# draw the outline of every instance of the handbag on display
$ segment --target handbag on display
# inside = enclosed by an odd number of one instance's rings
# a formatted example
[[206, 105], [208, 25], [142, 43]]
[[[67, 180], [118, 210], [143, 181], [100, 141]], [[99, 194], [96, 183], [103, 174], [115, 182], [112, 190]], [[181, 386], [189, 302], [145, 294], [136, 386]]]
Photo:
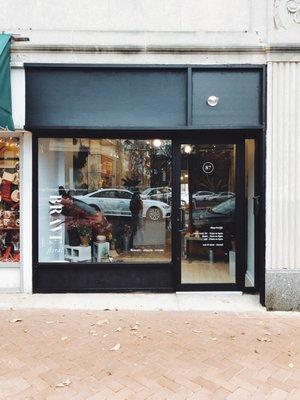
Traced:
[[5, 179], [2, 179], [2, 183], [1, 194], [2, 201], [7, 202], [11, 202], [11, 188], [12, 182]]
[[7, 181], [12, 182], [15, 180], [15, 174], [13, 173], [11, 173], [4, 171], [2, 177], [2, 179]]

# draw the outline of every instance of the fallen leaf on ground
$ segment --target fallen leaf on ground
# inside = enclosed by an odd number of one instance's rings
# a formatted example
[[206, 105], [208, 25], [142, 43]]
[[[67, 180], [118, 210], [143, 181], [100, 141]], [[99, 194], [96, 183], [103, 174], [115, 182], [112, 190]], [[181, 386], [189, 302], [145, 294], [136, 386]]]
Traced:
[[138, 330], [138, 325], [133, 325], [135, 326], [131, 326], [130, 329], [131, 330]]
[[24, 321], [23, 320], [19, 318], [16, 318], [9, 321], [11, 323], [16, 323]]
[[70, 385], [71, 384], [71, 380], [69, 378], [57, 384], [56, 387], [65, 387]]
[[265, 321], [260, 321], [256, 324], [262, 326], [266, 324]]
[[95, 323], [100, 326], [104, 324], [108, 324], [110, 322], [106, 319], [102, 320], [100, 320]]
[[270, 338], [266, 336], [264, 337], [257, 337], [257, 341], [264, 342], [271, 342], [272, 341], [271, 338]]
[[113, 347], [109, 350], [111, 351], [119, 351], [121, 346], [119, 343], [117, 344]]

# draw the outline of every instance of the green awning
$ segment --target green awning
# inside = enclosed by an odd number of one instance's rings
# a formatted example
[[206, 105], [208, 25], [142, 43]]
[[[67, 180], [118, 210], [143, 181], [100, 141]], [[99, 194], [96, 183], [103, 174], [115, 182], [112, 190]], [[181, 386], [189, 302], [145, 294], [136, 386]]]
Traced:
[[12, 117], [11, 96], [11, 90], [10, 67], [10, 35], [4, 34], [0, 34], [0, 127], [9, 129], [10, 130], [14, 130], [14, 126]]

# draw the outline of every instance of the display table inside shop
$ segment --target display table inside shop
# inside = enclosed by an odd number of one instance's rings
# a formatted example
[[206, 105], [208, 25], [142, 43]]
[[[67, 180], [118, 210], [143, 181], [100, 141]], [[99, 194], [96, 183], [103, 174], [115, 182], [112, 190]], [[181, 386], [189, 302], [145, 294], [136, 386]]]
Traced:
[[186, 234], [184, 238], [184, 258], [190, 262], [192, 261], [192, 253], [190, 247], [191, 242], [196, 242], [200, 244], [198, 245], [202, 245], [203, 239], [199, 236], [193, 236], [189, 234]]
[[109, 260], [110, 243], [105, 241], [106, 242], [93, 242], [93, 261], [96, 262], [108, 262]]
[[75, 246], [65, 245], [65, 259], [66, 261], [75, 262], [82, 262], [86, 261], [90, 262], [92, 258], [91, 247], [92, 246]]
[[[212, 237], [209, 236], [207, 232], [200, 232], [197, 234], [185, 234], [184, 241], [183, 256], [190, 264], [193, 259], [200, 258], [195, 255], [191, 249], [191, 245], [194, 243], [198, 243], [199, 247], [198, 249], [200, 252], [204, 250], [206, 258], [208, 255], [209, 262], [213, 264], [215, 261], [216, 253], [220, 251], [224, 252], [224, 244], [223, 242], [224, 238], [222, 234], [217, 234]], [[228, 250], [229, 274], [231, 277], [235, 277], [236, 256], [236, 252], [233, 250]]]

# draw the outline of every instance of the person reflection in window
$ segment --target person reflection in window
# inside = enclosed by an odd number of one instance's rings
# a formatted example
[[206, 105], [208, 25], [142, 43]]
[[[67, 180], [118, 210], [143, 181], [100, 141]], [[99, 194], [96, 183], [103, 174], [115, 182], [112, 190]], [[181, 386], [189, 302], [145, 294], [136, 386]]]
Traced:
[[130, 249], [133, 248], [134, 244], [138, 244], [137, 243], [141, 244], [142, 242], [142, 234], [143, 212], [143, 203], [140, 196], [139, 192], [134, 192], [131, 199], [129, 209], [130, 207], [131, 215], [131, 232], [130, 245]]

